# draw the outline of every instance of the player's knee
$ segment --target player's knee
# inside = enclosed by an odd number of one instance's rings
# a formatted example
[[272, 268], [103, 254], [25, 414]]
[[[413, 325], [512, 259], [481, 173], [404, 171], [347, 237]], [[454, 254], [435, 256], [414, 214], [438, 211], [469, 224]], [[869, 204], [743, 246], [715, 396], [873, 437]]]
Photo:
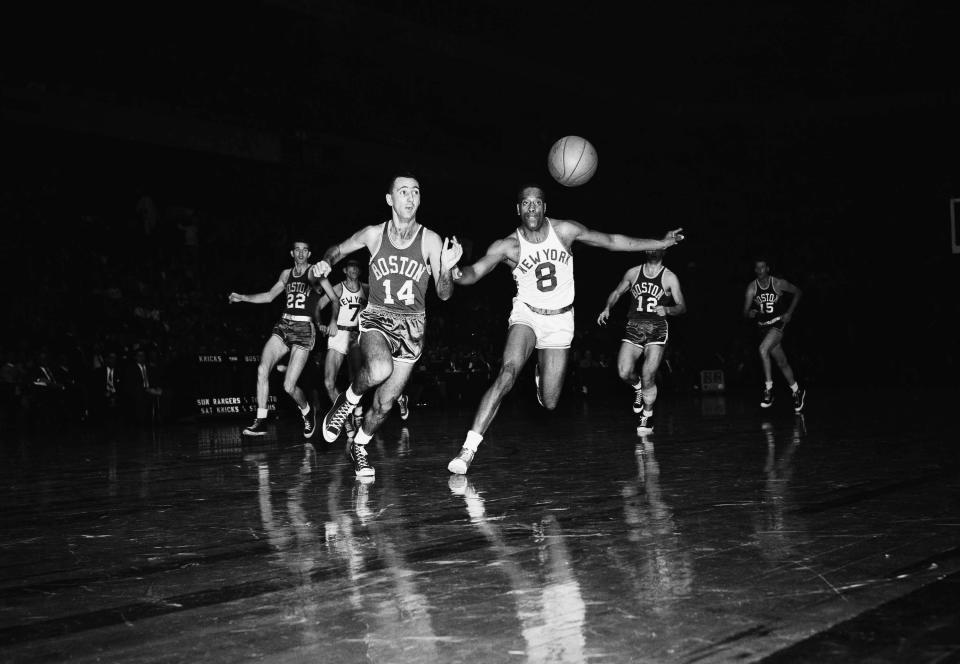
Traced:
[[516, 363], [508, 362], [503, 364], [499, 373], [498, 382], [502, 385], [508, 388], [513, 386], [520, 371], [520, 367]]
[[259, 380], [265, 380], [269, 378], [270, 370], [271, 370], [269, 366], [263, 363], [258, 365], [257, 374]]
[[622, 367], [618, 367], [618, 373], [619, 377], [622, 381], [631, 385], [635, 384], [636, 382], [632, 375], [632, 367]]

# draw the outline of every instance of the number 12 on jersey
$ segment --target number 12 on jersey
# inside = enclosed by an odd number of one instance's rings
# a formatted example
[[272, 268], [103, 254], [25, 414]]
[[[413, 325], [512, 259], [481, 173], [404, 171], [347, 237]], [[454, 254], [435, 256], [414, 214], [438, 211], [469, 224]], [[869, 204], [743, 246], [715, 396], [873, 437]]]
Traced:
[[[415, 296], [413, 288], [413, 279], [407, 279], [395, 294], [395, 297], [407, 306], [412, 306], [415, 302]], [[386, 279], [382, 282], [384, 287], [384, 303], [391, 304], [395, 303], [394, 297], [391, 293], [391, 283], [390, 279]]]

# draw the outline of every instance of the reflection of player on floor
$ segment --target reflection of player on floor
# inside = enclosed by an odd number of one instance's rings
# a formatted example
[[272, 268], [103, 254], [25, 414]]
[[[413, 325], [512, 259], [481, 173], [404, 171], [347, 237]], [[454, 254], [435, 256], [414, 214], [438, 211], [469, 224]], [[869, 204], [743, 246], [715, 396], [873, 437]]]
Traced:
[[573, 299], [574, 289], [572, 246], [575, 241], [613, 251], [636, 251], [665, 249], [682, 240], [681, 229], [670, 231], [663, 240], [641, 239], [591, 230], [577, 222], [547, 218], [544, 192], [539, 186], [529, 185], [519, 191], [517, 210], [522, 222], [515, 232], [491, 245], [485, 256], [472, 265], [454, 272], [455, 282], [464, 285], [473, 284], [502, 262], [511, 267], [517, 286], [500, 373], [483, 397], [460, 453], [447, 465], [450, 472], [461, 474], [466, 472], [486, 431], [496, 414], [502, 400], [512, 388], [519, 373], [535, 348], [538, 352], [537, 377], [537, 396], [543, 406], [550, 410], [556, 407], [561, 391], [574, 329]]
[[[754, 271], [757, 278], [750, 282], [746, 288], [743, 313], [746, 318], [756, 319], [761, 336], [759, 351], [764, 370], [765, 386], [760, 407], [767, 408], [773, 404], [771, 357], [775, 360], [792, 392], [795, 412], [801, 412], [805, 402], [805, 390], [799, 386], [781, 344], [786, 326], [790, 321], [802, 294], [801, 290], [786, 280], [771, 276], [769, 264], [765, 259], [759, 259], [755, 261]], [[794, 296], [785, 311], [783, 307], [784, 302], [783, 293], [790, 293]]]
[[[310, 255], [309, 243], [296, 240], [290, 253], [294, 260], [294, 266], [283, 270], [277, 281], [269, 291], [249, 295], [233, 292], [228, 295], [228, 302], [270, 303], [282, 292], [286, 292], [286, 302], [280, 319], [274, 327], [262, 350], [257, 377], [257, 413], [254, 422], [243, 430], [243, 434], [249, 436], [260, 436], [266, 434], [265, 423], [268, 414], [269, 376], [276, 364], [289, 350], [290, 356], [284, 376], [284, 388], [297, 404], [304, 419], [304, 437], [311, 438], [315, 430], [315, 412], [297, 382], [315, 342], [315, 333], [312, 315], [314, 308], [312, 301], [317, 289], [311, 284], [309, 272], [311, 265], [307, 262]], [[333, 296], [330, 289], [325, 297]], [[323, 289], [330, 288], [327, 282]]]
[[388, 414], [397, 398], [402, 392], [423, 349], [426, 290], [432, 274], [439, 299], [446, 300], [452, 295], [453, 287], [450, 271], [463, 253], [458, 241], [442, 240], [437, 234], [418, 223], [416, 217], [420, 201], [420, 185], [413, 176], [398, 176], [391, 180], [385, 200], [393, 212], [389, 221], [363, 228], [344, 241], [330, 248], [314, 269], [315, 276], [326, 276], [333, 265], [343, 256], [366, 247], [371, 254], [369, 303], [359, 316], [361, 364], [348, 389], [339, 395], [323, 420], [324, 439], [331, 443], [338, 438], [347, 418], [366, 391], [376, 388], [371, 405], [365, 412], [363, 421], [347, 451], [357, 477], [374, 475], [374, 469], [368, 462], [365, 447]]
[[[608, 296], [604, 310], [598, 316], [597, 323], [605, 326], [610, 314], [610, 310], [628, 289], [631, 294], [631, 303], [624, 337], [619, 351], [617, 365], [620, 378], [627, 384], [635, 389], [634, 413], [642, 413], [637, 432], [649, 433], [653, 431], [653, 407], [657, 397], [656, 375], [664, 354], [669, 334], [667, 315], [680, 315], [686, 311], [686, 305], [677, 276], [662, 264], [663, 251], [647, 251], [645, 263], [628, 269], [618, 286]], [[636, 363], [643, 355], [642, 377], [636, 374]], [[675, 304], [666, 305], [667, 298], [672, 298]]]

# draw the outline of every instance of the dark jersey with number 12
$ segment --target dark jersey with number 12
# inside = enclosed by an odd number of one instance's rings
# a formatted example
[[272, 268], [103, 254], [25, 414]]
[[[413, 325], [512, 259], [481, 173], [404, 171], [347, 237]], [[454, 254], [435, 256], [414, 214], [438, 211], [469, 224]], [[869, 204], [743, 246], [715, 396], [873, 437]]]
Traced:
[[661, 265], [659, 270], [654, 277], [646, 277], [642, 266], [637, 278], [630, 290], [632, 298], [631, 308], [628, 313], [628, 320], [647, 319], [656, 319], [661, 317], [656, 314], [656, 307], [664, 303], [666, 296], [663, 280], [665, 266]]

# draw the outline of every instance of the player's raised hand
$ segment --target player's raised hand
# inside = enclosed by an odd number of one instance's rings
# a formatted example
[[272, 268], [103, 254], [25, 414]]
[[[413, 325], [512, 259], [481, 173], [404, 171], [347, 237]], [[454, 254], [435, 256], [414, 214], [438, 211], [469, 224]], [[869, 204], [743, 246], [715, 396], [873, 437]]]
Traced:
[[316, 278], [324, 278], [328, 276], [332, 269], [331, 265], [324, 260], [319, 260], [311, 269], [311, 274]]
[[463, 251], [462, 247], [455, 236], [451, 238], [444, 238], [442, 248], [440, 260], [440, 266], [442, 270], [446, 270], [455, 266], [462, 256]]
[[685, 239], [685, 237], [682, 232], [683, 228], [678, 228], [668, 232], [663, 239], [673, 245], [677, 244]]
[[602, 326], [605, 326], [609, 318], [610, 314], [609, 309], [605, 309], [601, 311], [597, 319], [597, 323]]
[[228, 302], [232, 304], [232, 303], [236, 303], [243, 302], [243, 296], [235, 292], [231, 292], [228, 296]]

